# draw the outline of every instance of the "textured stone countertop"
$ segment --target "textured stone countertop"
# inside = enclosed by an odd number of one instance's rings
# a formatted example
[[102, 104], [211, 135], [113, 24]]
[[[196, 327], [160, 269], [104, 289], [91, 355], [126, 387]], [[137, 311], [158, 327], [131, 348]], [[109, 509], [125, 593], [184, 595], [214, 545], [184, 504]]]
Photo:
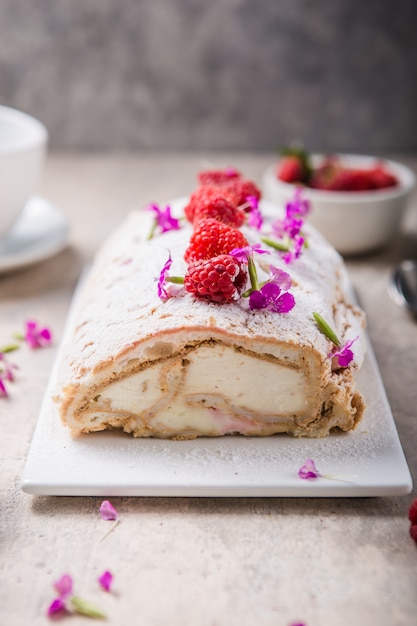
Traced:
[[[56, 350], [55, 346], [34, 353], [22, 348], [14, 354], [19, 367], [18, 378], [11, 386], [11, 398], [0, 400], [0, 622], [8, 626], [32, 626], [49, 623], [44, 613], [53, 596], [52, 584], [64, 571], [73, 574], [77, 592], [106, 609], [109, 624], [152, 626], [287, 626], [301, 622], [307, 626], [403, 626], [417, 623], [417, 547], [409, 537], [408, 506], [417, 493], [395, 497], [357, 498], [111, 498], [121, 515], [121, 523], [101, 542], [106, 522], [100, 520], [97, 512], [103, 497], [33, 497], [21, 492], [20, 479]], [[5, 344], [29, 316], [51, 327], [58, 342], [78, 275], [102, 241], [131, 209], [187, 194], [195, 183], [195, 174], [208, 160], [222, 165], [232, 164], [257, 181], [274, 155], [262, 154], [207, 155], [203, 154], [50, 155], [39, 192], [54, 204], [71, 220], [70, 245], [54, 258], [0, 277], [0, 344]], [[369, 332], [410, 470], [417, 485], [417, 324], [391, 300], [386, 290], [393, 264], [404, 257], [417, 257], [417, 199], [414, 195], [400, 235], [382, 252], [347, 261], [350, 274], [368, 318]], [[99, 590], [94, 579], [107, 567], [114, 573], [114, 591], [109, 595]], [[88, 617], [67, 616], [68, 624], [88, 624]], [[417, 170], [417, 159], [403, 156], [400, 160]]]

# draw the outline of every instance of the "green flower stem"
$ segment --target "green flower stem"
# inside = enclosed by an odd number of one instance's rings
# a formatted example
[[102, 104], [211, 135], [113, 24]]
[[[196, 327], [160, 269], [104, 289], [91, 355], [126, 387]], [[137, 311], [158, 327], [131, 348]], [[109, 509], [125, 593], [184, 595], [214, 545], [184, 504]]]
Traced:
[[78, 596], [71, 596], [71, 603], [73, 607], [76, 612], [93, 618], [106, 619], [106, 614], [99, 608], [88, 601], [83, 599]]
[[18, 344], [11, 344], [0, 348], [0, 353], [9, 353], [16, 350], [20, 348], [20, 345]]
[[341, 345], [339, 340], [335, 332], [319, 313], [313, 311], [313, 316], [318, 326], [320, 331], [333, 343], [337, 346]]
[[251, 285], [251, 291], [255, 291], [259, 290], [259, 286], [256, 268], [255, 264], [252, 257], [253, 256], [249, 256], [248, 261], [248, 269]]
[[277, 250], [286, 252], [290, 251], [288, 246], [276, 241], [269, 238], [261, 238], [261, 241], [267, 245]]
[[184, 277], [178, 276], [170, 276], [165, 279], [167, 283], [168, 282], [176, 284], [184, 284]]
[[155, 231], [157, 227], [158, 223], [157, 219], [155, 219], [153, 223], [150, 231], [147, 238], [148, 241], [152, 239], [155, 233]]

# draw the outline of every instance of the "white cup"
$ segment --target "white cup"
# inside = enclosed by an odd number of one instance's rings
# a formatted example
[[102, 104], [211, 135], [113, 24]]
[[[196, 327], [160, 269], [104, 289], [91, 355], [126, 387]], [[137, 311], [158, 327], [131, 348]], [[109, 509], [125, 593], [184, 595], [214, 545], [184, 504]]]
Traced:
[[48, 132], [44, 125], [32, 116], [15, 109], [0, 105], [0, 238], [8, 231], [19, 216], [25, 205], [36, 189], [45, 159], [48, 141]]

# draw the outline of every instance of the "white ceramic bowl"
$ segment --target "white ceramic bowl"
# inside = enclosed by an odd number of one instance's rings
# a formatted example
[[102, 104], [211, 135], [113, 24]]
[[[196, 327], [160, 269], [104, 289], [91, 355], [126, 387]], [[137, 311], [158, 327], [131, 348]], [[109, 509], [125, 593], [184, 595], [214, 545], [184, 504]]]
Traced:
[[[312, 223], [342, 255], [353, 255], [369, 252], [385, 246], [397, 232], [409, 198], [415, 185], [415, 175], [411, 170], [402, 164], [382, 158], [385, 168], [395, 175], [399, 182], [399, 186], [378, 190], [345, 192], [337, 191], [326, 191], [304, 188], [304, 196], [311, 201], [312, 211], [308, 219]], [[262, 183], [265, 198], [281, 204], [293, 196], [295, 189], [294, 185], [279, 180], [276, 176], [278, 161], [264, 172]], [[347, 167], [362, 168], [372, 167], [376, 162], [382, 160], [376, 157], [352, 155], [338, 155], [341, 163]], [[320, 155], [313, 155], [313, 163], [317, 163], [324, 157]]]
[[32, 116], [12, 108], [0, 106], [0, 237], [7, 232], [18, 217], [28, 200], [35, 191], [44, 162], [48, 140], [48, 132], [44, 125]]

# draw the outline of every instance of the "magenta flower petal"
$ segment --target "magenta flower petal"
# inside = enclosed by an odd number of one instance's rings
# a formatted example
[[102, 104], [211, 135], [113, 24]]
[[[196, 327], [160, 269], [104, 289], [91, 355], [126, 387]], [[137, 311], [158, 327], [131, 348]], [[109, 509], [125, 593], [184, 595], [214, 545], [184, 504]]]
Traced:
[[113, 576], [110, 571], [106, 570], [97, 580], [100, 585], [105, 591], [110, 592], [112, 583], [113, 581]]
[[6, 398], [8, 397], [8, 393], [6, 387], [2, 378], [0, 376], [0, 397]]
[[346, 348], [345, 348], [342, 353], [339, 354], [337, 358], [338, 359], [338, 363], [340, 367], [344, 368], [348, 367], [353, 360], [354, 359], [354, 355], [353, 351]]
[[294, 308], [295, 304], [295, 300], [292, 294], [288, 292], [284, 292], [275, 300], [273, 311], [279, 313], [288, 313]]
[[14, 382], [14, 370], [19, 368], [18, 366], [8, 361], [4, 352], [0, 352], [0, 398], [6, 398], [9, 396], [5, 382]]
[[166, 206], [165, 209], [161, 209], [157, 204], [152, 204], [145, 208], [148, 210], [153, 210], [155, 214], [155, 218], [157, 225], [160, 229], [161, 233], [167, 232], [171, 230], [177, 230], [180, 228], [180, 224], [179, 220], [173, 217], [171, 213], [171, 209], [169, 205]]
[[305, 217], [309, 214], [311, 209], [311, 205], [309, 200], [303, 197], [303, 193], [301, 188], [297, 187], [295, 191], [294, 197], [286, 205], [286, 215], [288, 218], [292, 218], [295, 216]]
[[348, 367], [354, 358], [354, 352], [350, 349], [354, 342], [358, 340], [360, 336], [356, 336], [354, 339], [346, 341], [344, 345], [338, 348], [330, 353], [329, 358], [335, 359], [340, 367]]
[[257, 244], [250, 245], [242, 248], [236, 248], [232, 250], [229, 254], [237, 259], [238, 261], [247, 263], [249, 259], [252, 255], [255, 252], [259, 254], [270, 254], [270, 252], [262, 248], [261, 244], [257, 243]]
[[49, 616], [53, 616], [61, 612], [67, 611], [67, 609], [64, 601], [60, 598], [55, 598], [51, 603], [48, 608], [47, 611], [47, 615]]
[[49, 329], [45, 327], [39, 331], [39, 338], [45, 340], [48, 344], [51, 340], [51, 333]]
[[60, 598], [64, 599], [72, 595], [73, 585], [73, 580], [71, 576], [67, 574], [63, 574], [61, 578], [54, 583], [54, 588], [57, 592]]
[[312, 459], [307, 459], [304, 465], [300, 468], [298, 472], [298, 476], [302, 479], [314, 479], [320, 477], [321, 475], [314, 462]]
[[259, 201], [257, 197], [253, 195], [248, 195], [246, 198], [246, 200], [250, 206], [251, 209], [254, 210], [259, 209]]
[[51, 332], [47, 327], [41, 328], [36, 321], [32, 320], [28, 320], [25, 325], [24, 340], [32, 350], [33, 349], [44, 347], [50, 344], [52, 340], [52, 336]]
[[258, 207], [253, 207], [252, 205], [252, 207], [249, 214], [248, 221], [248, 225], [253, 228], [257, 229], [258, 231], [261, 230], [263, 223], [263, 219]]
[[278, 284], [273, 282], [268, 282], [259, 290], [254, 291], [250, 294], [249, 301], [249, 305], [251, 309], [266, 309], [276, 313], [288, 313], [294, 307], [295, 303], [294, 297], [289, 292], [282, 292]]
[[287, 291], [291, 287], [292, 283], [292, 279], [290, 275], [286, 272], [277, 267], [270, 265], [271, 278], [270, 282], [278, 285], [283, 291]]
[[101, 503], [99, 511], [101, 519], [106, 521], [117, 520], [118, 518], [118, 513], [114, 506], [107, 500], [105, 500]]
[[289, 251], [283, 254], [282, 258], [287, 264], [300, 257], [304, 243], [304, 237], [300, 234], [304, 223], [304, 217], [310, 212], [310, 205], [309, 201], [301, 197], [301, 189], [298, 188], [293, 199], [286, 204], [286, 210], [285, 217], [275, 220], [272, 225], [272, 229], [275, 235], [280, 238], [286, 238], [290, 240]]
[[250, 294], [249, 301], [249, 305], [251, 310], [261, 310], [267, 308], [268, 303], [264, 294], [261, 290], [255, 290]]
[[170, 255], [168, 259], [164, 265], [160, 273], [157, 284], [158, 296], [162, 301], [166, 301], [170, 297], [166, 289], [166, 282], [172, 262], [173, 262]]

